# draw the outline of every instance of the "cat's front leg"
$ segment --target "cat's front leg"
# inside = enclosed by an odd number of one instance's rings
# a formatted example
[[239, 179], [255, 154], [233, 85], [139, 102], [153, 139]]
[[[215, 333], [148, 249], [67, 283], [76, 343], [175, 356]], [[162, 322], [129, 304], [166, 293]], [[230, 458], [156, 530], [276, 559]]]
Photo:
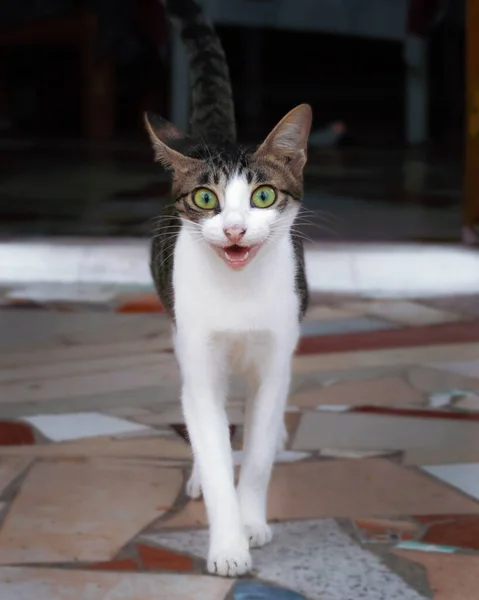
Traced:
[[208, 572], [224, 576], [235, 576], [243, 574], [251, 569], [251, 559], [248, 542], [242, 524], [237, 496], [235, 491], [233, 465], [227, 418], [225, 407], [226, 385], [226, 366], [224, 362], [224, 353], [213, 347], [209, 339], [196, 338], [190, 333], [182, 338], [178, 335], [176, 348], [183, 378], [182, 400], [185, 419], [199, 474], [210, 527], [210, 543], [207, 564]]
[[238, 494], [243, 524], [251, 546], [262, 546], [271, 540], [272, 534], [267, 522], [267, 492], [273, 464], [280, 437], [284, 435], [284, 411], [289, 391], [291, 352], [284, 348], [277, 348], [261, 366], [261, 381], [250, 409], [251, 413], [247, 422], [248, 430], [245, 434], [245, 442], [244, 455], [238, 487]]

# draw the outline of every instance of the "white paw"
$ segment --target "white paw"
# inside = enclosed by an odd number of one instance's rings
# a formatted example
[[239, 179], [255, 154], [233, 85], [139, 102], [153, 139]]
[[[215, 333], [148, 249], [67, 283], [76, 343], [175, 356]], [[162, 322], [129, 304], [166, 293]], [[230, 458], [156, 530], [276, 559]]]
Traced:
[[252, 562], [247, 540], [243, 535], [235, 540], [220, 545], [212, 544], [208, 555], [207, 568], [210, 573], [225, 577], [236, 577], [244, 574], [250, 571], [252, 567]]
[[197, 499], [201, 498], [202, 492], [201, 487], [201, 483], [199, 475], [195, 469], [191, 475], [186, 485], [186, 494], [192, 499]]
[[246, 524], [244, 526], [246, 535], [248, 539], [251, 548], [263, 546], [271, 542], [273, 535], [271, 529], [266, 522], [258, 521], [257, 522]]

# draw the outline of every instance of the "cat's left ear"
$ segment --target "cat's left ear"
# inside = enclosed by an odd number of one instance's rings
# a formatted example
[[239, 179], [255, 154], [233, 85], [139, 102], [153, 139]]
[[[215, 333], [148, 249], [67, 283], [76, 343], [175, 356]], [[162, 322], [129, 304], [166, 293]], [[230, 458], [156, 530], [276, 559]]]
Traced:
[[155, 154], [156, 161], [162, 164], [165, 169], [183, 173], [193, 168], [196, 164], [201, 162], [196, 159], [188, 157], [172, 147], [178, 145], [181, 141], [186, 139], [186, 135], [179, 130], [172, 124], [158, 116], [145, 113], [144, 118], [145, 126], [152, 142], [153, 147]]
[[307, 144], [312, 122], [312, 111], [310, 106], [306, 104], [302, 104], [292, 110], [278, 123], [255, 153], [256, 156], [265, 155], [270, 155], [285, 161], [297, 177], [301, 177], [303, 169], [307, 159]]

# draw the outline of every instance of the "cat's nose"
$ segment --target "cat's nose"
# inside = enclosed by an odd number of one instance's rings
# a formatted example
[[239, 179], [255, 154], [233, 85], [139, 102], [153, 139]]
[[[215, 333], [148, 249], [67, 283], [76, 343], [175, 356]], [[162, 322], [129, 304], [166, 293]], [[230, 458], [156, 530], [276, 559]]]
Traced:
[[229, 241], [230, 241], [234, 244], [237, 244], [243, 237], [246, 231], [245, 229], [239, 226], [233, 226], [228, 228], [224, 229], [224, 232]]

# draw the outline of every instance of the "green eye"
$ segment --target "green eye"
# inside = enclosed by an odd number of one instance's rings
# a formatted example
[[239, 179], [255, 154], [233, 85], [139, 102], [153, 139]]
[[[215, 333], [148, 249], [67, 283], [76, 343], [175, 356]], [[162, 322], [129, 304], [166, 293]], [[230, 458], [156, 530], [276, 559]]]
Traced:
[[254, 206], [258, 208], [267, 208], [271, 206], [275, 202], [276, 198], [276, 192], [272, 187], [268, 186], [261, 186], [253, 192], [251, 199]]
[[201, 188], [196, 190], [193, 197], [194, 203], [200, 208], [206, 210], [211, 210], [215, 208], [218, 203], [218, 199], [216, 195], [211, 191], [205, 188]]

